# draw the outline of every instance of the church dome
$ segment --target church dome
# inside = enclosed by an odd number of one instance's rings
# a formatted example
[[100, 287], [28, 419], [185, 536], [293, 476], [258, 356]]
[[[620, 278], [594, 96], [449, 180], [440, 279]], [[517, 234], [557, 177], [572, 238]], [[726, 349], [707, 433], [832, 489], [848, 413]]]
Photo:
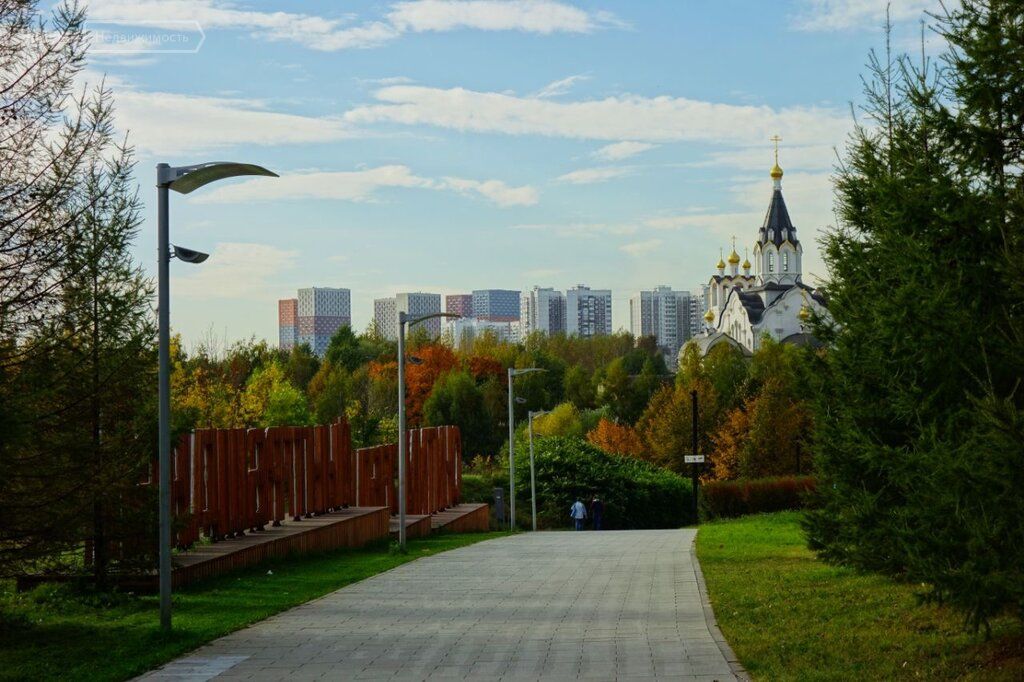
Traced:
[[723, 269], [727, 266], [726, 265], [720, 254], [720, 259], [716, 266], [717, 269]]
[[748, 258], [745, 258], [743, 264], [742, 263], [742, 268], [746, 270], [749, 270], [752, 266]]
[[715, 316], [713, 311], [709, 309], [706, 313], [705, 312], [704, 318], [706, 322], [710, 323], [714, 320]]
[[805, 322], [809, 320], [811, 316], [811, 311], [809, 307], [805, 303], [800, 309], [798, 313], [798, 318], [802, 321], [800, 322]]
[[770, 175], [773, 180], [780, 180], [783, 176], [783, 171], [776, 160], [776, 162], [771, 169]]
[[728, 259], [729, 265], [736, 265], [740, 263], [740, 258], [738, 254], [734, 247]]

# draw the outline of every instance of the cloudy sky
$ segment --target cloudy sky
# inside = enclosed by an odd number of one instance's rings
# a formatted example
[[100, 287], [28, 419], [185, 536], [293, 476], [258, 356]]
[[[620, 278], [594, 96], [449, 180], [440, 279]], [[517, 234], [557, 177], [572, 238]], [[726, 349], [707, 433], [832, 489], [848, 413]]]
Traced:
[[[217, 339], [276, 338], [276, 301], [303, 286], [338, 286], [352, 289], [354, 327], [364, 329], [372, 314], [372, 299], [411, 289], [453, 294], [479, 288], [586, 285], [613, 289], [615, 327], [627, 327], [629, 293], [662, 284], [690, 290], [706, 280], [733, 234], [741, 253], [752, 244], [770, 195], [771, 135], [781, 135], [785, 195], [805, 248], [805, 274], [825, 276], [815, 241], [820, 228], [832, 223], [830, 172], [851, 125], [850, 105], [860, 100], [860, 79], [868, 50], [880, 44], [886, 0], [719, 0], [465, 0], [299, 2], [244, 0], [90, 0], [95, 49], [88, 76], [93, 83], [103, 72], [116, 97], [119, 124], [137, 149], [146, 220], [137, 250], [147, 267], [155, 258], [154, 163], [235, 160], [264, 164], [282, 178], [229, 181], [172, 200], [172, 241], [213, 254], [201, 267], [173, 263], [172, 322], [190, 343], [212, 334]], [[913, 46], [926, 0], [893, 0], [897, 45]]]

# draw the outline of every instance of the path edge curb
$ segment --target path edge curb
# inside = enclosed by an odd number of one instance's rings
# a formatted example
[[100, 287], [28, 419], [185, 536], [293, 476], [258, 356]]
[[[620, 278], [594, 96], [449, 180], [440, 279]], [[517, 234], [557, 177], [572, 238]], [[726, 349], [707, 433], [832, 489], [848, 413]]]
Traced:
[[738, 680], [747, 682], [751, 680], [749, 673], [745, 670], [722, 633], [717, 623], [701, 567], [696, 553], [696, 539], [700, 529], [696, 529], [690, 544], [690, 553], [700, 597], [701, 604], [706, 624], [711, 635], [727, 662], [732, 672]]

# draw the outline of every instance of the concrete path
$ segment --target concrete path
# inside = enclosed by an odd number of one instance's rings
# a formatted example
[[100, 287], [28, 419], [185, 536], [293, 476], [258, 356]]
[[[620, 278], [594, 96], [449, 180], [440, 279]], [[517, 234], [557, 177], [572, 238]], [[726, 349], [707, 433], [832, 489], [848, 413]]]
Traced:
[[733, 680], [742, 674], [714, 624], [692, 553], [693, 530], [530, 533], [480, 543], [416, 561], [348, 587], [210, 643], [189, 656], [150, 673], [145, 679], [373, 680], [536, 680], [611, 679]]

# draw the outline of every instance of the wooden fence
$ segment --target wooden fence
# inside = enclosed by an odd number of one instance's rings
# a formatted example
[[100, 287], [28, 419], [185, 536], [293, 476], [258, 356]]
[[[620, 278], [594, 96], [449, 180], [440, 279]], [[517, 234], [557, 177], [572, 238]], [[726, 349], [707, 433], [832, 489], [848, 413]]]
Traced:
[[[270, 525], [276, 526], [286, 518], [299, 519], [350, 506], [386, 507], [397, 514], [397, 443], [353, 450], [349, 425], [343, 420], [333, 424], [309, 427], [274, 427], [263, 429], [200, 429], [183, 436], [172, 452], [171, 504], [175, 522], [175, 544], [182, 548], [191, 546], [203, 535], [216, 541]], [[408, 430], [406, 501], [408, 514], [431, 514], [459, 504], [462, 450], [459, 430], [455, 425]], [[155, 463], [147, 484], [154, 484], [158, 479]]]

